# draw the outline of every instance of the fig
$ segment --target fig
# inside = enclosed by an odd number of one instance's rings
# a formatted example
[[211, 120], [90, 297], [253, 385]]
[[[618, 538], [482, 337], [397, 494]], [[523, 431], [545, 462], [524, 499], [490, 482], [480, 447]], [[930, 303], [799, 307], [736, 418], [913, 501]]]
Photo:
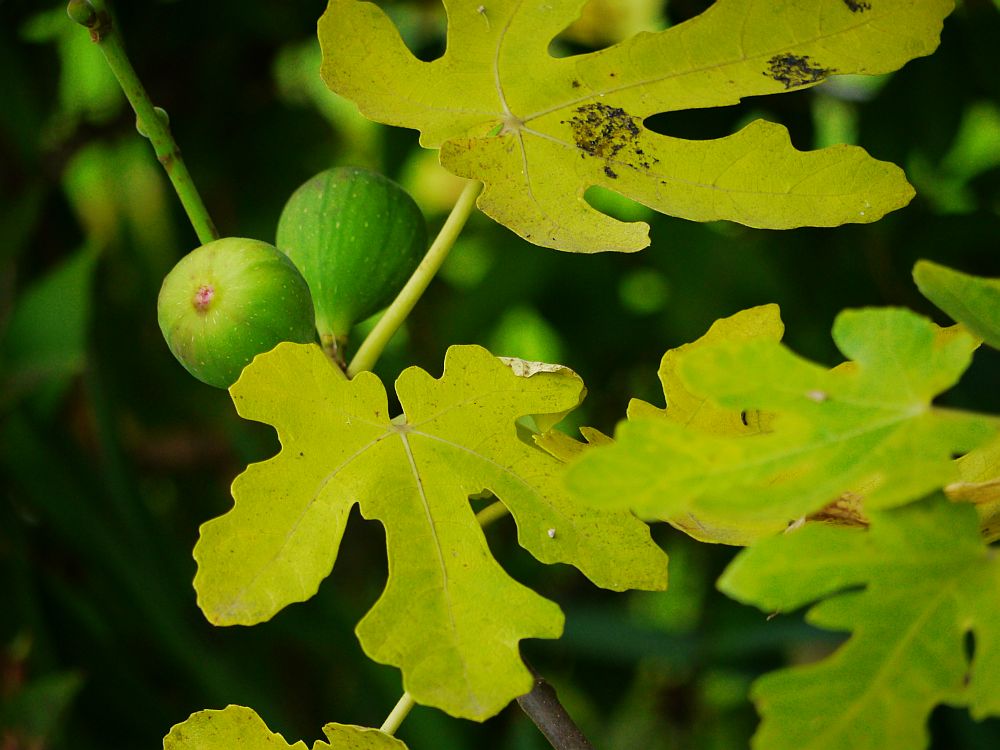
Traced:
[[313, 298], [317, 330], [325, 350], [338, 360], [351, 327], [388, 305], [402, 288], [421, 260], [427, 248], [427, 231], [422, 212], [406, 191], [395, 182], [379, 174], [361, 168], [341, 167], [321, 172], [300, 186], [287, 201], [279, 220], [276, 243], [278, 248], [290, 257], [307, 281]]
[[226, 389], [238, 379], [243, 369], [257, 354], [269, 351], [282, 341], [305, 343], [315, 342], [313, 307], [307, 283], [288, 257], [266, 242], [241, 238], [225, 238], [202, 245], [181, 259], [164, 279], [158, 299], [158, 322], [170, 351], [193, 376], [210, 385]]

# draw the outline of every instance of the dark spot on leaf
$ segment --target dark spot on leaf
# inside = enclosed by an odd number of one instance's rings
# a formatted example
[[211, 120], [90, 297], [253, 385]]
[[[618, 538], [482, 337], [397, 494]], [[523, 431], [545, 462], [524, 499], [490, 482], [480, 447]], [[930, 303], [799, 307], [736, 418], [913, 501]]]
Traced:
[[300, 457], [304, 457], [304, 452], [301, 452], [300, 450], [299, 455]]
[[610, 72], [609, 74], [612, 78], [616, 77], [616, 73], [614, 72]]
[[741, 411], [740, 417], [741, 421], [744, 426], [749, 426], [748, 417], [747, 418], [747, 413], [744, 409], [744, 411]]
[[642, 129], [640, 120], [632, 116], [623, 109], [596, 102], [577, 107], [571, 119], [563, 122], [571, 127], [575, 144], [582, 151], [581, 156], [591, 156], [605, 161], [604, 172], [610, 178], [617, 178], [620, 165], [646, 171], [659, 159], [647, 156], [641, 145]]
[[572, 88], [579, 88], [581, 84], [578, 80], [573, 80], [571, 84]]
[[786, 89], [818, 82], [837, 71], [832, 68], [824, 68], [813, 62], [809, 56], [800, 56], [787, 53], [773, 56], [768, 62], [768, 69], [763, 74], [778, 82], [783, 83]]
[[871, 3], [866, 0], [843, 0], [845, 5], [854, 13], [867, 11], [871, 9]]

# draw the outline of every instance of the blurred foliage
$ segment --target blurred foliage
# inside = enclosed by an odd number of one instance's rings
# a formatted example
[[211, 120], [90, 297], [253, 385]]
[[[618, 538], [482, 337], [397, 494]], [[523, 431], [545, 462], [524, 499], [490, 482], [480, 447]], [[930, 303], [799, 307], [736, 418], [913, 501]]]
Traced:
[[[170, 727], [196, 710], [245, 703], [288, 737], [314, 738], [327, 720], [378, 726], [399, 697], [399, 674], [364, 658], [351, 629], [385, 584], [384, 536], [355, 514], [336, 569], [316, 598], [252, 629], [213, 629], [194, 606], [192, 551], [199, 524], [229, 508], [228, 484], [246, 463], [271, 455], [277, 446], [270, 428], [238, 419], [226, 394], [195, 382], [169, 355], [156, 327], [155, 300], [163, 274], [197, 242], [95, 48], [55, 1], [8, 0], [0, 4], [0, 479], [0, 748], [157, 748]], [[653, 246], [636, 255], [571, 256], [530, 246], [482, 216], [474, 217], [447, 265], [380, 363], [378, 373], [389, 380], [410, 363], [437, 371], [450, 343], [480, 343], [506, 355], [560, 360], [583, 376], [590, 393], [577, 418], [610, 432], [632, 394], [654, 401], [662, 352], [698, 336], [716, 319], [764, 302], [780, 303], [791, 348], [832, 365], [837, 357], [827, 333], [839, 309], [867, 305], [903, 305], [945, 321], [917, 292], [909, 273], [919, 257], [970, 273], [1000, 277], [1000, 84], [995, 63], [1000, 41], [1000, 2], [965, 0], [946, 23], [940, 52], [879, 80], [837, 79], [815, 89], [716, 109], [655, 116], [649, 123], [662, 132], [689, 138], [720, 137], [759, 115], [785, 123], [800, 149], [851, 141], [905, 168], [919, 192], [911, 206], [873, 225], [776, 233], [725, 224], [699, 225], [654, 215], [613, 195], [587, 194], [627, 216], [651, 216]], [[215, 0], [212, 19], [192, 0], [147, 0], [116, 5], [133, 62], [157, 103], [166, 109], [191, 170], [222, 232], [272, 241], [283, 201], [299, 183], [330, 165], [370, 165], [405, 183], [437, 229], [458, 188], [408, 132], [370, 125], [319, 82], [315, 23], [325, 4]], [[525, 643], [525, 651], [600, 748], [745, 748], [756, 717], [746, 697], [749, 681], [766, 670], [824, 655], [836, 643], [792, 615], [771, 619], [721, 597], [713, 582], [733, 551], [697, 544], [660, 525], [653, 533], [673, 556], [672, 589], [665, 594], [619, 595], [597, 591], [567, 566], [541, 567], [516, 546], [510, 521], [491, 527], [490, 547], [513, 576], [564, 606], [567, 632], [560, 641]], [[544, 741], [514, 706], [482, 726], [418, 707], [399, 733], [414, 749], [544, 749]], [[606, 24], [590, 19], [556, 43], [559, 55], [579, 51], [643, 24], [677, 23], [705, 9], [710, 0], [672, 0], [666, 7], [645, 1]], [[426, 60], [444, 49], [439, 2], [388, 2], [410, 45]], [[1000, 353], [982, 349], [948, 405], [1000, 411]], [[932, 722], [936, 748], [1000, 747], [999, 722], [972, 723], [962, 712], [940, 709]]]

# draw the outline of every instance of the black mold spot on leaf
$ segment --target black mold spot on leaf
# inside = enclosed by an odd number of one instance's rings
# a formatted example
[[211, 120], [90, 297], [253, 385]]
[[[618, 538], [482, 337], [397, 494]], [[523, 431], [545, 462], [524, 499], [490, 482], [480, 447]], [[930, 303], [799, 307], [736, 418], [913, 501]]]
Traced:
[[568, 123], [572, 129], [575, 143], [586, 154], [604, 159], [607, 163], [603, 170], [609, 178], [617, 178], [617, 174], [611, 167], [612, 162], [623, 163], [636, 168], [649, 169], [657, 160], [647, 158], [641, 146], [641, 133], [640, 120], [632, 116], [623, 109], [600, 103], [593, 103], [577, 107]]
[[768, 69], [763, 74], [778, 82], [783, 83], [786, 89], [819, 82], [837, 71], [833, 68], [824, 68], [813, 62], [808, 55], [799, 56], [785, 53], [773, 56], [768, 62]]

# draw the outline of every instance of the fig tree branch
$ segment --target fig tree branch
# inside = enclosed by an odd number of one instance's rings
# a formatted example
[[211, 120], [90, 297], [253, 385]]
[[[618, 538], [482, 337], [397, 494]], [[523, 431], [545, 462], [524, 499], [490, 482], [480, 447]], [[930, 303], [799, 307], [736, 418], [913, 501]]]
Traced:
[[218, 233], [196, 188], [170, 130], [166, 113], [153, 105], [126, 54], [121, 36], [115, 26], [105, 0], [70, 0], [66, 10], [71, 19], [89, 29], [92, 41], [98, 45], [137, 117], [136, 125], [139, 132], [150, 140], [158, 159], [164, 168], [201, 243], [205, 244], [218, 238]]
[[593, 750], [593, 746], [578, 727], [560, 702], [554, 688], [529, 664], [525, 662], [534, 677], [534, 685], [531, 691], [517, 699], [519, 706], [529, 717], [555, 750]]

